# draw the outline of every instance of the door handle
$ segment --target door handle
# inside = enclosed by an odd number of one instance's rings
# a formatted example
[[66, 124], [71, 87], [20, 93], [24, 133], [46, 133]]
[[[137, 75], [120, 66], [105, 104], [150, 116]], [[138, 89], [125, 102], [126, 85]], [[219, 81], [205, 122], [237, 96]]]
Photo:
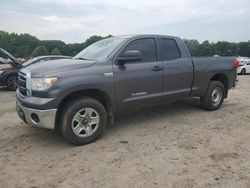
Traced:
[[159, 71], [163, 70], [163, 67], [159, 66], [154, 66], [152, 69], [152, 71]]

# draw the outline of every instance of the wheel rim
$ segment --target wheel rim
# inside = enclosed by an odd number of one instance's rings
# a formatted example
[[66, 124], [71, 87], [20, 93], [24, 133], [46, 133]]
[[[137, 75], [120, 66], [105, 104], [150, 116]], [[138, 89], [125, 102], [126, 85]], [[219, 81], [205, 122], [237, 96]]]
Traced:
[[17, 81], [18, 81], [17, 77], [12, 77], [10, 78], [9, 78], [8, 82], [8, 86], [9, 88], [15, 90], [13, 89], [17, 89]]
[[76, 136], [81, 137], [88, 137], [94, 134], [98, 128], [100, 123], [100, 117], [98, 113], [95, 109], [91, 108], [83, 108], [75, 114], [72, 120], [71, 126], [73, 131]]
[[211, 97], [213, 105], [215, 105], [215, 106], [219, 104], [221, 102], [222, 96], [222, 92], [221, 88], [217, 87], [213, 90], [213, 91], [211, 95]]

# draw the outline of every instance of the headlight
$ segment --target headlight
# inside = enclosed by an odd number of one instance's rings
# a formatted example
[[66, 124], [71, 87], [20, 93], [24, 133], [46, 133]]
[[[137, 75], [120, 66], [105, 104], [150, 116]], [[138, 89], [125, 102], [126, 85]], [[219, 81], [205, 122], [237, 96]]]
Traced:
[[32, 90], [37, 91], [41, 91], [46, 90], [54, 86], [57, 82], [57, 78], [55, 77], [53, 78], [32, 78]]
[[0, 75], [4, 73], [4, 71], [0, 71]]

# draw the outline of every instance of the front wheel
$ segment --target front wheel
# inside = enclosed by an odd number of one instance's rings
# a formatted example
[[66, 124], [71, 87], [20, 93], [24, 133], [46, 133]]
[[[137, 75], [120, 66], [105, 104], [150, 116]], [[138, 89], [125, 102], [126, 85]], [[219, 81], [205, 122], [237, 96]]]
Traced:
[[83, 98], [78, 98], [72, 101], [67, 105], [63, 108], [65, 109], [62, 114], [61, 125], [61, 130], [64, 137], [67, 141], [75, 145], [82, 145], [87, 144], [93, 142], [99, 138], [103, 132], [107, 122], [107, 118], [106, 111], [103, 105], [98, 101], [91, 98], [85, 97]]
[[204, 109], [212, 111], [216, 110], [220, 108], [224, 100], [225, 96], [225, 90], [224, 86], [221, 82], [217, 81], [211, 81], [209, 84], [208, 88], [205, 95], [200, 99], [201, 103], [201, 105]]
[[18, 77], [17, 75], [12, 75], [7, 78], [7, 82], [6, 85], [9, 90], [14, 91], [17, 89]]

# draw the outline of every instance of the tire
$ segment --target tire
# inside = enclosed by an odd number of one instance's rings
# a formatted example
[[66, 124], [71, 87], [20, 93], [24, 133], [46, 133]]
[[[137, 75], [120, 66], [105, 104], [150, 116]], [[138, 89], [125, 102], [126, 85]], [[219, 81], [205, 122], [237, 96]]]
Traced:
[[241, 75], [245, 75], [246, 73], [246, 69], [242, 69], [241, 71]]
[[64, 108], [61, 115], [61, 132], [64, 138], [70, 143], [74, 145], [84, 145], [96, 141], [102, 134], [107, 123], [107, 114], [105, 109], [103, 105], [98, 101], [92, 98], [86, 97], [81, 98], [77, 98], [69, 102]]
[[208, 88], [205, 95], [200, 99], [201, 105], [201, 107], [207, 110], [212, 111], [216, 110], [220, 108], [224, 100], [225, 96], [225, 90], [224, 86], [221, 82], [217, 81], [210, 81]]
[[6, 85], [9, 90], [14, 91], [17, 89], [18, 81], [18, 76], [16, 75], [11, 75], [10, 77], [9, 75], [6, 81]]

